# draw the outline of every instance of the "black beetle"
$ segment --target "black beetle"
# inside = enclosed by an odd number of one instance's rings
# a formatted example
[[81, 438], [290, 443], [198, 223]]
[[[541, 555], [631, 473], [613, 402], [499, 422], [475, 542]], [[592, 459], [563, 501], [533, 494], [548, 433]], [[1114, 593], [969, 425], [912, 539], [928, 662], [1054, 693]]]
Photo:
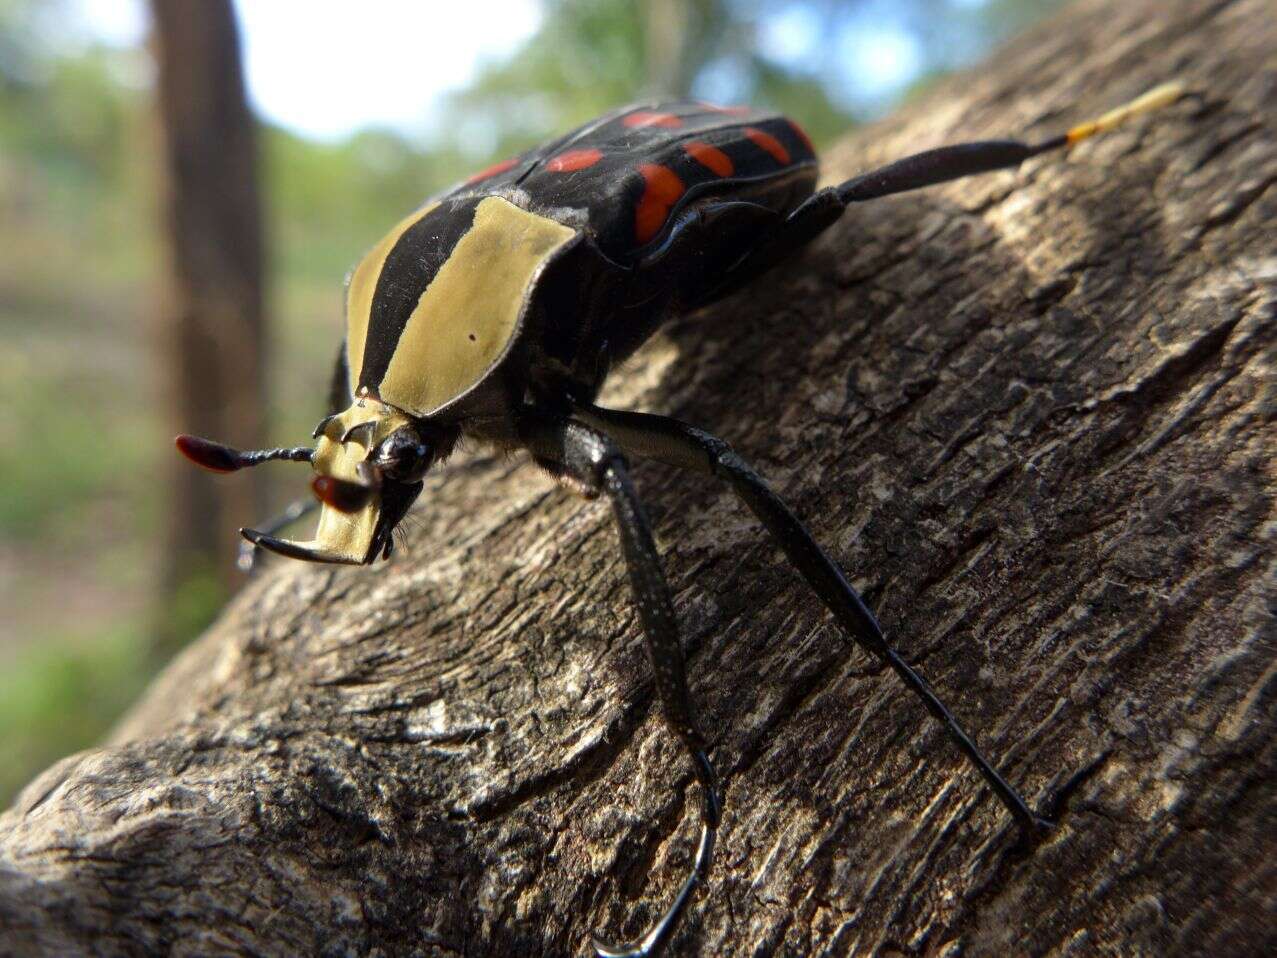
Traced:
[[693, 868], [666, 912], [640, 941], [621, 945], [593, 942], [600, 956], [650, 955], [672, 931], [694, 888], [708, 871], [721, 810], [715, 777], [687, 687], [684, 660], [668, 588], [642, 507], [628, 476], [625, 455], [645, 456], [722, 478], [751, 509], [850, 636], [892, 668], [940, 722], [1028, 835], [1049, 827], [989, 763], [927, 684], [887, 643], [876, 618], [825, 551], [759, 476], [721, 440], [670, 418], [600, 408], [593, 403], [609, 370], [630, 356], [668, 317], [713, 302], [752, 279], [835, 223], [847, 205], [997, 169], [1067, 146], [1177, 99], [1184, 91], [1172, 82], [1061, 136], [1033, 144], [1007, 140], [965, 143], [922, 152], [815, 193], [818, 159], [800, 127], [781, 116], [689, 101], [619, 109], [530, 152], [490, 167], [406, 216], [359, 264], [347, 280], [346, 339], [339, 353], [329, 414], [316, 429], [317, 446], [243, 453], [190, 435], [176, 439], [181, 452], [207, 468], [223, 472], [276, 459], [309, 460], [318, 474], [311, 485], [322, 510], [315, 538], [302, 543], [272, 535], [299, 515], [294, 508], [266, 531], [241, 530], [252, 545], [310, 561], [368, 564], [391, 553], [393, 531], [418, 496], [426, 471], [447, 457], [461, 435], [527, 453], [569, 488], [612, 503], [666, 722], [690, 756], [703, 793], [701, 838]]

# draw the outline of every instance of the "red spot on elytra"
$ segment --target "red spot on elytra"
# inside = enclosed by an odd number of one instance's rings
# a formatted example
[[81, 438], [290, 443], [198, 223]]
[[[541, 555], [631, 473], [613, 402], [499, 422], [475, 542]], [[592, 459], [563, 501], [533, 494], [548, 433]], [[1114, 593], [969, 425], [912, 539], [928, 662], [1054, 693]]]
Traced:
[[730, 157], [720, 150], [708, 144], [698, 141], [690, 141], [684, 144], [684, 149], [694, 160], [720, 177], [731, 176], [734, 172], [734, 165]]
[[670, 113], [661, 113], [646, 111], [637, 111], [624, 117], [622, 121], [624, 126], [632, 128], [640, 128], [652, 126], [657, 126], [665, 128], [677, 128], [682, 126], [682, 119]]
[[598, 162], [602, 156], [602, 152], [597, 149], [571, 150], [556, 156], [546, 162], [546, 169], [551, 172], [572, 172], [588, 168]]
[[642, 164], [637, 168], [645, 182], [645, 189], [635, 209], [635, 233], [638, 243], [645, 243], [652, 239], [662, 228], [674, 203], [684, 194], [686, 187], [676, 174], [667, 167], [656, 164]]
[[466, 181], [468, 183], [475, 183], [495, 176], [512, 168], [516, 163], [516, 159], [512, 158], [494, 164], [470, 176]]
[[798, 124], [792, 120], [788, 120], [789, 125], [798, 138], [809, 152], [815, 152], [813, 143], [804, 129]]
[[790, 161], [790, 155], [788, 150], [773, 136], [755, 127], [745, 127], [743, 132], [752, 142], [768, 153], [781, 164], [786, 166]]

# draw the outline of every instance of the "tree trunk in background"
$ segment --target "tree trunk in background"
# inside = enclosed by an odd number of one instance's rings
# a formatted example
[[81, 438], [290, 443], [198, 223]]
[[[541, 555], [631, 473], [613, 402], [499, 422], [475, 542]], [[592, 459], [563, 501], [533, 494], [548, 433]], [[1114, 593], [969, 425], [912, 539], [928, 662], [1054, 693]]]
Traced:
[[[727, 802], [718, 856], [668, 955], [1242, 955], [1273, 951], [1274, 855], [1274, 394], [1277, 257], [1273, 250], [1277, 25], [1267, 0], [1085, 3], [887, 121], [859, 131], [827, 158], [828, 180], [942, 142], [1016, 132], [1045, 136], [1177, 75], [1204, 97], [1025, 168], [858, 207], [802, 257], [728, 302], [679, 321], [620, 376], [609, 400], [685, 417], [727, 437], [771, 479], [865, 590], [891, 635], [1016, 785], [1059, 826], [1037, 849], [1022, 849], [1007, 815], [897, 679], [850, 645], [724, 488], [653, 464], [635, 468], [665, 557]], [[0, 821], [0, 925], [21, 954], [132, 953], [584, 955], [589, 930], [634, 935], [668, 902], [690, 859], [696, 799], [687, 764], [660, 723], [608, 507], [572, 499], [528, 464], [475, 454], [431, 478], [406, 544], [392, 563], [362, 570], [274, 563], [158, 681], [106, 748], [68, 758], [34, 782]]]
[[690, 13], [689, 0], [648, 0], [645, 4], [645, 19], [644, 39], [647, 79], [645, 94], [655, 99], [686, 95], [690, 79], [685, 74], [685, 51]]
[[[164, 329], [174, 432], [193, 432], [251, 448], [264, 440], [263, 390], [263, 260], [254, 121], [246, 101], [236, 26], [230, 0], [152, 0], [160, 113], [163, 131], [163, 170], [167, 188], [166, 222], [170, 263]], [[189, 615], [199, 615], [200, 597], [239, 584], [233, 566], [237, 543], [236, 527], [262, 508], [260, 477], [251, 473], [221, 480], [172, 456], [167, 565], [162, 587], [160, 639], [162, 653], [190, 634]]]

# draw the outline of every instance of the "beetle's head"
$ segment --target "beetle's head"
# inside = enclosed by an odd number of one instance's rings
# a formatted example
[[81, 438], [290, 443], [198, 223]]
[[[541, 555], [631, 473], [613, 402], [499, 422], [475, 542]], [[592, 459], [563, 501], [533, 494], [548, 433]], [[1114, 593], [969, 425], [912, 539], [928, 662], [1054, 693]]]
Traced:
[[449, 453], [457, 440], [456, 428], [414, 418], [371, 398], [359, 400], [343, 412], [324, 419], [314, 431], [318, 442], [313, 450], [305, 448], [241, 452], [219, 444], [189, 436], [177, 437], [178, 450], [201, 466], [222, 473], [277, 459], [310, 461], [317, 473], [311, 487], [322, 506], [315, 537], [306, 541], [286, 540], [250, 529], [240, 530], [250, 542], [288, 557], [318, 562], [367, 564], [390, 554], [393, 531], [419, 495], [426, 472]]

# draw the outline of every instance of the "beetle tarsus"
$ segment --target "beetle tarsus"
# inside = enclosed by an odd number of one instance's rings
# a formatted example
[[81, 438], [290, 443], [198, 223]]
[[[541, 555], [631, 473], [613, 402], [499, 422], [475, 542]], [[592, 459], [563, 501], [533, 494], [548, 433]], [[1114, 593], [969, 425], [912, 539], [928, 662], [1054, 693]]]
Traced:
[[696, 887], [706, 880], [712, 858], [721, 808], [712, 766], [703, 750], [697, 750], [694, 756], [697, 762], [704, 800], [701, 835], [693, 868], [681, 886], [673, 901], [662, 916], [642, 938], [632, 942], [613, 944], [596, 933], [592, 937], [592, 943], [598, 958], [645, 958], [656, 953], [664, 941], [676, 926]]
[[1035, 846], [1054, 834], [1057, 824], [1055, 820], [1033, 813], [1030, 820], [1018, 822], [1022, 841], [1031, 846]]

